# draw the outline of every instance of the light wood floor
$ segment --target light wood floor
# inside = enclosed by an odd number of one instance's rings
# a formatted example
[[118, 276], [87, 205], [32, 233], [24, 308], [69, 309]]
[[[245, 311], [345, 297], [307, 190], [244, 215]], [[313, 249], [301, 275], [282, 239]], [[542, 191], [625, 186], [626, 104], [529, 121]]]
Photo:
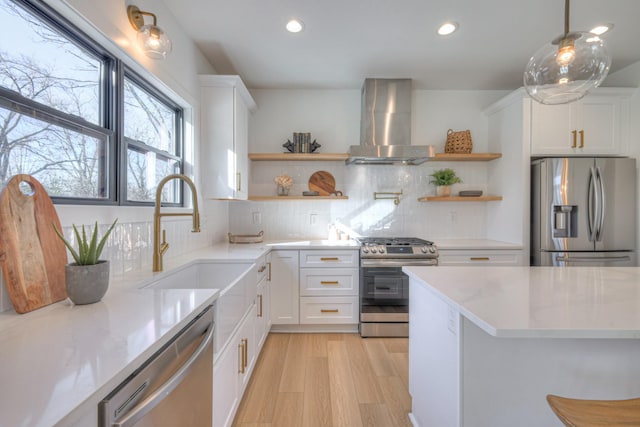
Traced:
[[408, 417], [411, 407], [411, 400], [408, 390], [408, 340], [403, 338], [362, 338], [357, 334], [270, 334], [265, 344], [234, 421], [234, 427], [313, 427], [318, 426], [343, 427], [411, 427]]

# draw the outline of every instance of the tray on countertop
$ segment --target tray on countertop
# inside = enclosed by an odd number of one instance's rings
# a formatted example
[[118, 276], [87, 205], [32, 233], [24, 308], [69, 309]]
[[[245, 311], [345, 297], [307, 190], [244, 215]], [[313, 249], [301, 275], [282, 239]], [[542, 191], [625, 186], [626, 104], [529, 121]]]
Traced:
[[263, 238], [264, 232], [260, 231], [257, 235], [243, 235], [233, 234], [229, 232], [228, 235], [229, 243], [258, 243], [263, 242]]

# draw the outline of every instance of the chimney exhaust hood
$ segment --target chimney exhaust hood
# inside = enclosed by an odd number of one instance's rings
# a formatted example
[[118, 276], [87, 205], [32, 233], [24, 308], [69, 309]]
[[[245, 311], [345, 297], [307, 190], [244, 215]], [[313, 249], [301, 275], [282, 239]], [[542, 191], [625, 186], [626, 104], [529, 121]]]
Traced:
[[419, 165], [435, 156], [435, 148], [430, 145], [411, 145], [411, 79], [389, 79], [367, 78], [363, 84], [362, 95], [360, 145], [350, 146], [350, 157], [346, 160], [346, 164], [394, 164]]

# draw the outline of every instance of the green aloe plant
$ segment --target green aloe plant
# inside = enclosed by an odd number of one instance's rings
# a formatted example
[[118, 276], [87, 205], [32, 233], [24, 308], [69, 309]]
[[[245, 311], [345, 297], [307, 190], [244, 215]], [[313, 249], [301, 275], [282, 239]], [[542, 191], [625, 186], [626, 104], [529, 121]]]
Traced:
[[60, 230], [53, 224], [54, 229], [56, 233], [64, 243], [69, 250], [77, 265], [93, 265], [97, 264], [105, 244], [109, 235], [115, 226], [118, 219], [116, 219], [103, 236], [101, 240], [98, 243], [98, 223], [96, 222], [92, 233], [90, 239], [87, 238], [87, 234], [83, 224], [81, 234], [74, 223], [73, 228], [78, 244], [78, 248], [77, 252], [66, 238], [62, 234]]

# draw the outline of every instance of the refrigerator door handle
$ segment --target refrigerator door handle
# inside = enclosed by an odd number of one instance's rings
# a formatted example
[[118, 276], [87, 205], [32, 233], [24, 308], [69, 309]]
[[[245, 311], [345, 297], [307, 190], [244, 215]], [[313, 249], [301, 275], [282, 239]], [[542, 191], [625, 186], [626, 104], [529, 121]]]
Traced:
[[562, 262], [611, 262], [626, 261], [630, 261], [630, 256], [615, 256], [598, 258], [596, 257], [575, 257], [561, 256], [557, 256], [555, 261]]
[[602, 237], [602, 232], [604, 225], [605, 216], [606, 210], [606, 202], [604, 182], [600, 168], [596, 167], [597, 188], [598, 188], [600, 196], [599, 217], [597, 220], [596, 241], [601, 241]]
[[599, 201], [598, 195], [596, 189], [596, 181], [597, 181], [595, 168], [591, 166], [588, 187], [588, 227], [589, 241], [594, 241], [596, 237], [597, 229], [597, 221], [599, 214], [598, 207]]

